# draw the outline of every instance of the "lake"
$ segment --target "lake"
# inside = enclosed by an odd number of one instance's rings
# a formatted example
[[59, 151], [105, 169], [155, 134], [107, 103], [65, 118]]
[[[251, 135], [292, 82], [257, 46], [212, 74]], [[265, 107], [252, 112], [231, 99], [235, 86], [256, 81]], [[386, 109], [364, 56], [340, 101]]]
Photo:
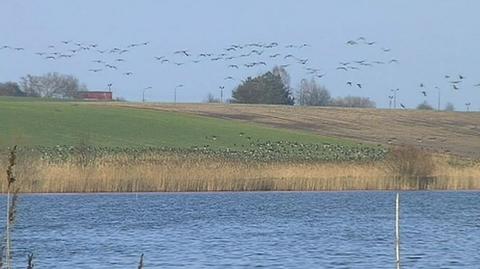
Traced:
[[[35, 255], [36, 268], [136, 268], [141, 253], [145, 253], [145, 268], [395, 268], [394, 224], [395, 214], [395, 192], [257, 192], [253, 193], [221, 193], [111, 194], [27, 195], [21, 196], [13, 239], [15, 268], [26, 268], [26, 254], [32, 251]], [[403, 268], [480, 268], [480, 192], [401, 192], [401, 255]], [[5, 208], [5, 196], [2, 196], [1, 206]]]

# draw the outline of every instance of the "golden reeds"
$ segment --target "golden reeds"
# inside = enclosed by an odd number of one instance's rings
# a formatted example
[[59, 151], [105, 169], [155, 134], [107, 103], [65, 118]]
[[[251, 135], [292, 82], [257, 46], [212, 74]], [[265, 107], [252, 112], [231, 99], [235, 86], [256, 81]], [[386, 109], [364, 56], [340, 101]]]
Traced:
[[[417, 189], [418, 185], [412, 184], [408, 181], [395, 181], [386, 162], [358, 163], [354, 162], [324, 163], [304, 163], [300, 162], [280, 163], [256, 163], [207, 158], [202, 156], [164, 155], [151, 155], [133, 160], [127, 155], [98, 158], [95, 163], [87, 166], [71, 161], [56, 163], [51, 163], [38, 159], [19, 164], [16, 172], [22, 175], [22, 182], [19, 183], [23, 192], [47, 193], [52, 192], [66, 193], [73, 192], [179, 192], [202, 191], [316, 191], [339, 190], [368, 190]], [[480, 189], [480, 164], [458, 165], [452, 164], [448, 158], [434, 158], [434, 169], [431, 176], [433, 180], [424, 188], [444, 190]], [[0, 185], [2, 192], [7, 192], [6, 185]]]

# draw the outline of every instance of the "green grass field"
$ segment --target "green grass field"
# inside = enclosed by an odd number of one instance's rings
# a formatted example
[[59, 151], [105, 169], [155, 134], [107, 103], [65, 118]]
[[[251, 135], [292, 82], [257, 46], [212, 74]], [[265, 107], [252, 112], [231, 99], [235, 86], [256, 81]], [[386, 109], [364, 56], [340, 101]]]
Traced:
[[208, 145], [213, 149], [244, 149], [253, 143], [251, 142], [284, 141], [313, 144], [323, 143], [340, 144], [347, 146], [352, 143], [346, 141], [323, 137], [302, 131], [294, 131], [226, 120], [203, 117], [178, 113], [147, 110], [131, 108], [124, 108], [96, 105], [85, 103], [41, 101], [34, 99], [10, 98], [0, 98], [0, 147], [6, 147], [15, 144], [26, 146], [76, 145], [83, 141], [93, 145], [98, 145], [110, 147], [134, 147], [139, 146], [185, 148]]

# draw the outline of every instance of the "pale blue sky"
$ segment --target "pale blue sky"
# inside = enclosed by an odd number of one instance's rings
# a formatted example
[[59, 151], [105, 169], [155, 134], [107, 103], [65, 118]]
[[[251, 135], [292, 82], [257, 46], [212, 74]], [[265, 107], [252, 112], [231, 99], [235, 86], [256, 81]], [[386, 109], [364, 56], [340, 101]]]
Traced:
[[[298, 58], [309, 59], [308, 67], [317, 68], [326, 76], [318, 81], [329, 89], [333, 96], [358, 95], [371, 97], [379, 107], [387, 107], [389, 89], [400, 88], [398, 101], [411, 108], [426, 99], [436, 107], [437, 93], [436, 86], [442, 90], [442, 108], [447, 100], [453, 102], [458, 109], [465, 109], [465, 103], [472, 102], [472, 110], [480, 109], [480, 87], [473, 87], [480, 82], [479, 66], [480, 62], [480, 22], [477, 15], [480, 5], [480, 1], [448, 1], [444, 0], [414, 1], [313, 1], [212, 1], [162, 1], [146, 0], [130, 1], [56, 0], [35, 1], [2, 0], [0, 4], [0, 46], [22, 47], [26, 50], [0, 49], [0, 81], [17, 81], [26, 74], [41, 74], [54, 71], [75, 75], [92, 90], [102, 90], [112, 81], [115, 95], [131, 100], [141, 100], [141, 88], [154, 87], [145, 94], [149, 101], [172, 102], [173, 88], [180, 83], [186, 85], [178, 91], [178, 100], [182, 102], [201, 102], [209, 92], [219, 95], [219, 86], [224, 84], [227, 96], [240, 80], [267, 71], [277, 64], [292, 63], [287, 69], [292, 77], [292, 87], [297, 88], [301, 78], [310, 78], [303, 66], [283, 57], [291, 52]], [[278, 47], [266, 49], [263, 55], [249, 58], [213, 61], [209, 60], [196, 64], [191, 62], [201, 53], [222, 53], [232, 44], [243, 44], [252, 42], [279, 43]], [[98, 44], [97, 48], [75, 53], [74, 57], [50, 60], [34, 53], [43, 52], [69, 54], [68, 50], [75, 48], [74, 42]], [[361, 66], [363, 70], [336, 71], [340, 61], [387, 61], [398, 58], [399, 64]], [[130, 43], [151, 42], [146, 46], [138, 46], [121, 55], [95, 52], [98, 49], [126, 48]], [[373, 46], [363, 45], [349, 46], [344, 43], [361, 36], [376, 42]], [[264, 60], [268, 66], [228, 68], [230, 64], [241, 64]], [[184, 65], [161, 64], [153, 56], [162, 56], [179, 63], [190, 62]], [[459, 73], [465, 77], [457, 92], [448, 81], [457, 80]], [[119, 71], [106, 70], [104, 64], [91, 62], [98, 59], [119, 67]], [[196, 57], [186, 57], [172, 52], [185, 48]], [[308, 43], [309, 47], [300, 49], [284, 48], [289, 44], [297, 44]], [[346, 86], [347, 81], [362, 84], [362, 89]], [[238, 55], [256, 48], [249, 48], [231, 55]], [[230, 75], [237, 81], [223, 80]], [[118, 58], [124, 58], [127, 62], [114, 62]], [[276, 58], [268, 57], [276, 53], [282, 54]], [[423, 97], [421, 90], [427, 90], [427, 97]], [[96, 73], [87, 70], [105, 69]], [[134, 72], [132, 76], [122, 75], [127, 72]], [[73, 41], [66, 45], [61, 40]], [[380, 48], [390, 48], [388, 53]], [[448, 74], [450, 79], [443, 78]], [[420, 83], [426, 86], [422, 89]]]

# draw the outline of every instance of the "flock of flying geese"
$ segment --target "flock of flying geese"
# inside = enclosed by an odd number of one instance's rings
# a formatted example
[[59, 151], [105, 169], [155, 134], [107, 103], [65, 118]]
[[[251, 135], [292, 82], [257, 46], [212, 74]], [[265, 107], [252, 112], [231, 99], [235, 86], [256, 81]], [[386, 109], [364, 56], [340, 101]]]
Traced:
[[[387, 60], [377, 60], [373, 61], [363, 60], [341, 61], [334, 69], [326, 71], [323, 69], [312, 66], [308, 58], [296, 56], [298, 51], [311, 46], [307, 43], [282, 45], [277, 42], [261, 43], [255, 42], [243, 44], [232, 44], [220, 51], [195, 53], [187, 49], [181, 49], [174, 51], [167, 55], [160, 55], [152, 56], [151, 60], [161, 65], [181, 66], [191, 64], [199, 64], [208, 62], [223, 64], [227, 70], [235, 70], [269, 66], [273, 61], [278, 67], [287, 68], [294, 65], [300, 66], [307, 75], [322, 80], [330, 72], [349, 72], [386, 64], [399, 64], [399, 60], [390, 57], [391, 48], [380, 47], [379, 51], [385, 55]], [[123, 47], [117, 47], [105, 48], [96, 43], [88, 43], [64, 40], [58, 43], [50, 45], [41, 51], [31, 52], [45, 61], [56, 61], [67, 60], [85, 54], [92, 56], [91, 62], [92, 66], [88, 71], [94, 73], [100, 73], [109, 71], [118, 72], [127, 77], [134, 77], [134, 72], [127, 69], [128, 55], [137, 49], [149, 46], [150, 42], [133, 43]], [[466, 78], [462, 75], [443, 75], [454, 90], [459, 91]], [[368, 40], [363, 36], [358, 38], [346, 41], [345, 45], [350, 47], [359, 46], [377, 46], [377, 42]], [[26, 48], [7, 45], [0, 45], [0, 51], [10, 51], [20, 53], [28, 53]], [[428, 95], [427, 88], [424, 83], [419, 83], [419, 94], [425, 97]], [[364, 86], [360, 82], [346, 81], [345, 86], [350, 87], [356, 87], [360, 89]], [[396, 103], [396, 93], [400, 89], [391, 89], [393, 95], [389, 95], [390, 103], [393, 99]], [[224, 80], [238, 80], [232, 75], [227, 75]], [[222, 83], [219, 87], [223, 95], [224, 84]], [[108, 83], [107, 87], [111, 90], [113, 83]], [[472, 86], [480, 87], [480, 82]], [[401, 108], [406, 108], [401, 102]], [[467, 108], [471, 103], [466, 103]], [[435, 85], [436, 90], [440, 89]]]

